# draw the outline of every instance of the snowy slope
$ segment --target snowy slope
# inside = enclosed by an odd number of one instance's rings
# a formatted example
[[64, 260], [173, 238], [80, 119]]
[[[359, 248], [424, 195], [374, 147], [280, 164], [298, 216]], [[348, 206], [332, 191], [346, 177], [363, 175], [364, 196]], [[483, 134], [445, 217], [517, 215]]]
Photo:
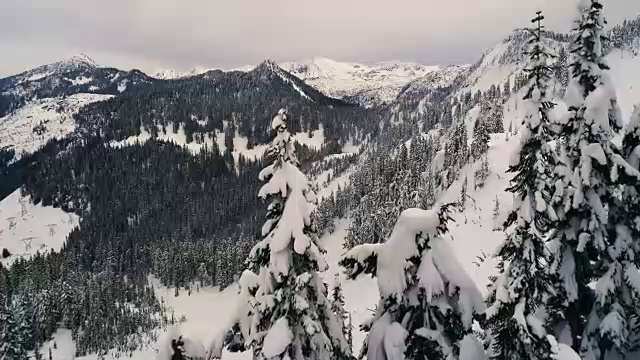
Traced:
[[[525, 30], [520, 29], [514, 31], [511, 35], [484, 53], [478, 62], [470, 67], [463, 82], [464, 90], [469, 90], [473, 93], [479, 90], [482, 91], [488, 90], [492, 85], [503, 85], [509, 78], [513, 84], [514, 77], [517, 73], [521, 73], [527, 62], [527, 57], [525, 54], [528, 49], [528, 45], [529, 33]], [[543, 38], [543, 41], [553, 54], [558, 55], [562, 47], [568, 51], [569, 42], [563, 35], [555, 33]]]
[[417, 96], [433, 89], [444, 88], [452, 85], [457, 78], [469, 69], [469, 65], [453, 65], [449, 66], [446, 66], [432, 72], [431, 72], [424, 76], [416, 79], [407, 84], [401, 91], [398, 96], [400, 98], [410, 96]]
[[29, 197], [22, 197], [19, 188], [0, 202], [0, 252], [4, 247], [11, 253], [11, 257], [0, 260], [5, 266], [10, 264], [19, 257], [28, 257], [38, 252], [58, 251], [64, 243], [68, 234], [79, 222], [77, 215], [64, 212], [60, 209], [48, 206], [35, 205], [31, 203]]
[[12, 114], [7, 115], [0, 119], [0, 143], [2, 147], [6, 146], [15, 149], [17, 156], [22, 152], [32, 153], [43, 145], [51, 138], [62, 138], [74, 131], [75, 127], [73, 116], [84, 106], [91, 103], [110, 99], [112, 95], [84, 94], [75, 94], [65, 98], [46, 98], [32, 101]]
[[628, 119], [633, 109], [634, 105], [640, 104], [640, 54], [638, 54], [639, 47], [638, 45], [635, 51], [621, 50], [613, 50], [607, 57], [608, 64], [611, 68], [611, 75], [614, 86], [617, 92], [618, 102], [622, 111], [624, 119]]

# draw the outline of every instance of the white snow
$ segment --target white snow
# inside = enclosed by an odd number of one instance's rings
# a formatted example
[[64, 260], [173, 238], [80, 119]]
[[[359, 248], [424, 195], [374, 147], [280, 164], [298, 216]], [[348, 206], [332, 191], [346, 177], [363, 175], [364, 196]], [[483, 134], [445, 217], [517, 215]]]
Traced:
[[[187, 143], [186, 139], [186, 135], [182, 126], [179, 127], [177, 133], [173, 133], [173, 124], [166, 124], [166, 134], [162, 132], [162, 127], [158, 125], [158, 136], [155, 140], [173, 143], [179, 146], [185, 147], [193, 154], [198, 154], [206, 147], [210, 149], [213, 147], [213, 141], [215, 141], [221, 153], [226, 152], [225, 137], [224, 132], [216, 130], [212, 140], [209, 138], [208, 134], [204, 134], [204, 142], [198, 144], [194, 141]], [[269, 144], [262, 144], [256, 145], [251, 149], [248, 148], [248, 138], [241, 136], [237, 131], [233, 139], [234, 149], [232, 154], [236, 163], [238, 162], [240, 155], [246, 158], [253, 160], [261, 158], [265, 153]], [[320, 149], [325, 141], [324, 130], [321, 125], [320, 128], [314, 131], [310, 139], [307, 132], [303, 132], [297, 133], [292, 136], [295, 141], [315, 149]], [[141, 144], [152, 138], [152, 135], [142, 127], [138, 136], [131, 136], [126, 139], [119, 141], [113, 141], [109, 144], [114, 147], [119, 147], [133, 145], [137, 143]]]
[[83, 77], [81, 77], [74, 79], [67, 79], [74, 85], [83, 85], [89, 83], [94, 79], [90, 77], [81, 76]]
[[53, 338], [51, 340], [44, 343], [41, 348], [41, 353], [44, 359], [49, 359], [49, 353], [51, 353], [51, 358], [57, 360], [72, 360], [76, 359], [75, 354], [75, 345], [72, 339], [71, 330], [63, 329], [59, 329], [53, 334]]
[[622, 112], [623, 119], [629, 119], [634, 105], [640, 101], [640, 56], [634, 54], [628, 51], [615, 50], [606, 56], [606, 60], [611, 69], [609, 72], [613, 85], [616, 90], [617, 100]]
[[286, 318], [282, 317], [276, 321], [265, 337], [264, 342], [264, 346], [262, 350], [263, 355], [267, 358], [271, 358], [276, 356], [282, 354], [291, 343], [293, 339], [293, 335], [289, 326]]
[[294, 140], [299, 143], [318, 150], [321, 148], [325, 141], [324, 129], [321, 124], [318, 129], [314, 130], [311, 137], [308, 136], [308, 133], [304, 133], [300, 132], [292, 136]]
[[580, 356], [577, 354], [575, 352], [570, 346], [566, 344], [561, 343], [559, 344], [558, 345], [558, 351], [557, 355], [556, 360], [581, 360]]
[[[17, 156], [22, 152], [32, 153], [42, 146], [51, 138], [62, 138], [74, 131], [75, 127], [73, 116], [84, 106], [91, 103], [111, 99], [112, 95], [82, 94], [72, 95], [63, 99], [57, 98], [45, 98], [33, 101], [18, 110], [13, 114], [9, 114], [0, 119], [0, 144], [14, 148]], [[34, 128], [41, 124], [46, 128], [41, 134], [34, 133]]]
[[460, 342], [460, 351], [459, 360], [486, 360], [486, 355], [482, 345], [475, 336], [470, 335], [466, 335]]
[[119, 83], [117, 88], [118, 92], [124, 92], [127, 88], [128, 84], [128, 80], [124, 80]]
[[4, 247], [12, 254], [9, 258], [0, 260], [6, 267], [21, 256], [27, 258], [39, 252], [58, 251], [63, 246], [70, 231], [79, 224], [79, 219], [77, 215], [64, 212], [60, 209], [49, 206], [33, 205], [28, 197], [23, 197], [19, 189], [12, 193], [0, 202], [0, 252]]
[[41, 73], [35, 73], [25, 80], [28, 81], [36, 81], [44, 78], [52, 74], [53, 73], [47, 72], [43, 72]]
[[437, 213], [433, 210], [409, 209], [402, 212], [396, 224], [388, 241], [384, 243], [378, 253], [378, 265], [377, 270], [378, 286], [383, 298], [390, 295], [401, 296], [407, 287], [406, 280], [405, 269], [407, 266], [407, 260], [419, 254], [415, 240], [415, 234], [423, 233], [428, 236], [434, 234], [439, 222]]

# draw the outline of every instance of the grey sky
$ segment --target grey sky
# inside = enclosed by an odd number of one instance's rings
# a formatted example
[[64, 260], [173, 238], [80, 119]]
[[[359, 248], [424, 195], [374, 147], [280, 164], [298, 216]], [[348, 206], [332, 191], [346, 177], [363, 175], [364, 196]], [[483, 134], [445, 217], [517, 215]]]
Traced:
[[[562, 31], [570, 29], [575, 10], [576, 0], [253, 0], [0, 0], [0, 77], [83, 52], [101, 64], [127, 69], [136, 68], [151, 72], [160, 67], [187, 70], [197, 66], [229, 68], [256, 63], [268, 57], [277, 61], [308, 59], [321, 56], [347, 61], [370, 62], [392, 60], [414, 61], [427, 64], [468, 63], [478, 58], [483, 50], [508, 34], [513, 28], [526, 26], [537, 8], [545, 11], [548, 27]], [[606, 15], [610, 23], [620, 22], [625, 18], [635, 18], [640, 12], [640, 0], [604, 0]]]

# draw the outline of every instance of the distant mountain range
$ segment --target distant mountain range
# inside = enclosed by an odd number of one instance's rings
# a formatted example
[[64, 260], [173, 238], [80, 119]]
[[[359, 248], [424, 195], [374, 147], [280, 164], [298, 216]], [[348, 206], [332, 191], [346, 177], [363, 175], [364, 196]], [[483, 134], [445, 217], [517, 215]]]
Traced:
[[[377, 107], [390, 104], [397, 96], [400, 90], [410, 82], [438, 70], [442, 67], [402, 62], [383, 62], [371, 64], [365, 64], [346, 62], [341, 62], [326, 58], [319, 57], [311, 60], [285, 62], [278, 64], [281, 68], [304, 81], [329, 96], [367, 107]], [[168, 69], [159, 70], [150, 76], [160, 79], [181, 79], [203, 74], [213, 70], [200, 67], [184, 72]], [[229, 71], [250, 71], [255, 67], [250, 65]]]

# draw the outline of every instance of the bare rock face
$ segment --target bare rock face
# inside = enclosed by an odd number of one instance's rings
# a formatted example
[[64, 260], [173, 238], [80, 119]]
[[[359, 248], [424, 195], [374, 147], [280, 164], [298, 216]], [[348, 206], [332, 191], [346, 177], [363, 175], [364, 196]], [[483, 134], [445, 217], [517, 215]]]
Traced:
[[7, 250], [9, 249], [3, 248], [1, 253], [0, 258], [4, 259], [9, 257], [10, 255], [11, 257], [11, 253]]

